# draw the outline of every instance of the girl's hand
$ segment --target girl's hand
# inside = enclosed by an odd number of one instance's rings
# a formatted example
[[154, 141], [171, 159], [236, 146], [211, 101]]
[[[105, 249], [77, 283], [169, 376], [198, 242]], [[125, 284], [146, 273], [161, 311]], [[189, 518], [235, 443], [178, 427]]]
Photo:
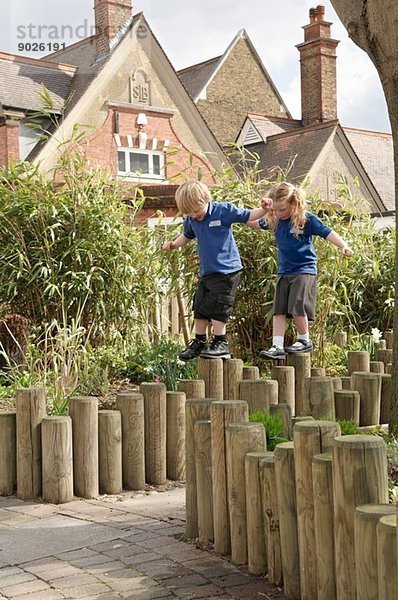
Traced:
[[264, 210], [268, 210], [272, 209], [273, 205], [273, 202], [271, 198], [266, 197], [261, 199], [261, 206]]
[[163, 250], [167, 251], [171, 251], [171, 250], [175, 249], [175, 247], [174, 242], [170, 241], [166, 241], [163, 245]]
[[354, 251], [346, 245], [346, 246], [343, 247], [342, 250], [343, 255], [349, 257], [353, 255], [354, 253]]

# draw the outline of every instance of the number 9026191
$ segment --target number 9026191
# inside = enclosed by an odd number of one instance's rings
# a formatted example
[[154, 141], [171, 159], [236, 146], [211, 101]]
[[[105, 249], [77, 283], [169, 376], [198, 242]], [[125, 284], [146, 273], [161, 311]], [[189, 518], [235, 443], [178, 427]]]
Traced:
[[23, 52], [55, 52], [66, 48], [66, 42], [59, 43], [61, 42], [24, 42], [22, 43], [18, 43], [18, 51]]

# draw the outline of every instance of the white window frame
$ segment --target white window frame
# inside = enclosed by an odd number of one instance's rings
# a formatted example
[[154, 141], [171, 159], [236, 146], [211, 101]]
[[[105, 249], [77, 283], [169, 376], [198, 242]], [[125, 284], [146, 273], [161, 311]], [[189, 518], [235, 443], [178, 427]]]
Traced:
[[[164, 153], [161, 151], [146, 150], [142, 149], [127, 147], [118, 147], [118, 176], [130, 180], [152, 179], [151, 180], [165, 181], [165, 168]], [[143, 155], [148, 156], [149, 169], [149, 173], [139, 172], [131, 172], [130, 167], [130, 154]], [[120, 152], [125, 154], [126, 167], [127, 171], [119, 171], [119, 154]], [[158, 155], [160, 166], [160, 173], [156, 175], [153, 171], [153, 157]]]

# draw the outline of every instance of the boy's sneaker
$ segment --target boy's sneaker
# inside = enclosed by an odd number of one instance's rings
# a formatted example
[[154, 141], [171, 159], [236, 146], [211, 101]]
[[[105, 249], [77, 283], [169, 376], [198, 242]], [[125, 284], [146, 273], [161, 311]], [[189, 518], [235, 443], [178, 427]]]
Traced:
[[191, 340], [188, 345], [184, 350], [180, 352], [179, 357], [180, 360], [186, 362], [194, 359], [198, 357], [203, 351], [208, 349], [208, 343], [195, 338], [195, 339]]
[[228, 341], [218, 340], [213, 337], [209, 348], [205, 350], [201, 353], [201, 357], [206, 358], [218, 358], [227, 359], [231, 358], [229, 351]]
[[263, 350], [259, 352], [259, 356], [263, 358], [267, 358], [277, 360], [282, 360], [286, 357], [285, 353], [283, 349], [275, 345], [272, 345], [268, 351]]
[[309, 352], [313, 349], [313, 345], [310, 339], [309, 341], [303, 340], [298, 340], [292, 345], [286, 348], [285, 349], [286, 352], [291, 353], [302, 353]]

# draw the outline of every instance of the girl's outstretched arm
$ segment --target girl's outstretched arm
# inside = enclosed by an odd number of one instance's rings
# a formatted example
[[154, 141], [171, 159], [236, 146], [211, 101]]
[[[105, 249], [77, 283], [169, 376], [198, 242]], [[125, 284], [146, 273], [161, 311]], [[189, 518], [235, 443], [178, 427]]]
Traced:
[[343, 254], [348, 257], [353, 255], [354, 253], [353, 251], [348, 245], [341, 237], [341, 236], [334, 231], [331, 231], [327, 237], [325, 239], [338, 247], [342, 249]]

